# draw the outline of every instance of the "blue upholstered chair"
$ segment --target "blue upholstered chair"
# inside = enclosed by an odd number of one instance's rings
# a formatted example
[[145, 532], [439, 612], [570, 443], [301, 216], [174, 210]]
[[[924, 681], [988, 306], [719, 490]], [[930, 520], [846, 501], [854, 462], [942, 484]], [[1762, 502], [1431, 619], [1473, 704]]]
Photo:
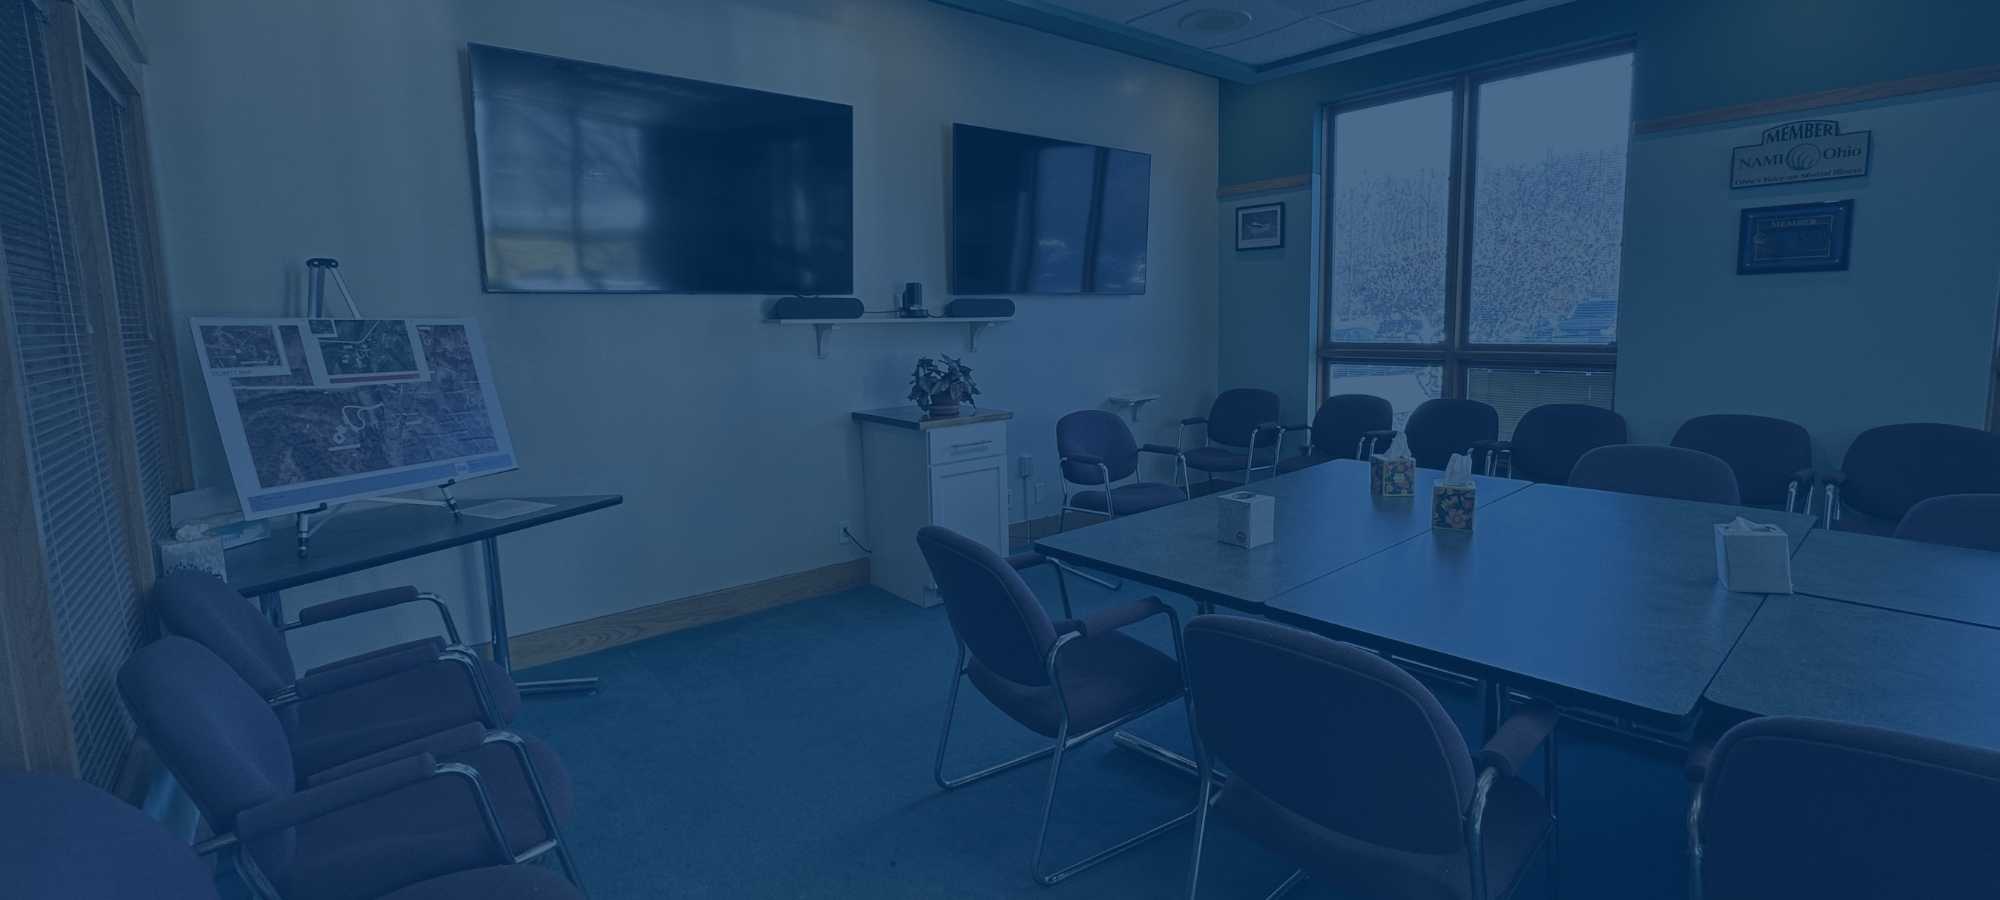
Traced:
[[1689, 814], [1689, 847], [1696, 900], [1768, 900], [1779, 897], [1824, 900], [2000, 897], [2000, 869], [1991, 860], [1993, 810], [2000, 807], [2000, 753], [1857, 725], [1803, 718], [1775, 717], [1749, 720], [1727, 731], [1707, 757], [1691, 763], [1691, 773], [1702, 780]]
[[1887, 535], [1918, 502], [1934, 497], [1965, 493], [2000, 493], [2000, 436], [1983, 430], [1948, 424], [1912, 423], [1872, 428], [1858, 435], [1845, 454], [1841, 469], [1823, 476], [1826, 487], [1825, 526], [1831, 529], [1844, 522], [1849, 529]]
[[1919, 502], [1906, 513], [1894, 533], [1897, 538], [2000, 552], [2000, 494], [1955, 494], [1930, 498]]
[[431, 878], [492, 866], [524, 863], [552, 854], [575, 882], [575, 868], [558, 829], [572, 806], [568, 777], [551, 752], [541, 743], [468, 724], [300, 779], [285, 732], [273, 710], [222, 660], [192, 640], [169, 636], [137, 651], [118, 673], [119, 691], [140, 731], [219, 836], [210, 846], [228, 850], [245, 882], [265, 896], [294, 900], [345, 900], [378, 897]]
[[1387, 400], [1377, 396], [1360, 394], [1344, 394], [1328, 397], [1319, 407], [1308, 430], [1305, 424], [1288, 425], [1285, 432], [1303, 432], [1310, 436], [1298, 455], [1281, 459], [1278, 468], [1281, 473], [1291, 472], [1336, 459], [1366, 459], [1370, 453], [1386, 448], [1395, 435], [1393, 408]]
[[1755, 415], [1719, 414], [1691, 418], [1677, 430], [1671, 442], [1673, 446], [1704, 452], [1723, 459], [1734, 473], [1744, 505], [1811, 513], [1814, 478], [1811, 439], [1804, 427], [1787, 420]]
[[[1275, 471], [1284, 430], [1281, 422], [1279, 401], [1276, 394], [1262, 389], [1239, 388], [1223, 391], [1213, 402], [1208, 416], [1182, 419], [1179, 443], [1186, 468], [1203, 472], [1211, 481], [1215, 474], [1240, 472], [1246, 485], [1257, 471]], [[1186, 433], [1187, 428], [1202, 426], [1203, 444], [1190, 449]]]
[[[916, 539], [937, 584], [958, 649], [933, 771], [938, 786], [949, 791], [1047, 757], [1052, 759], [1030, 871], [1038, 882], [1051, 885], [1167, 831], [1194, 815], [1192, 809], [1069, 865], [1051, 870], [1042, 863], [1064, 758], [1067, 750], [1184, 697], [1179, 661], [1119, 631], [1154, 616], [1165, 616], [1178, 651], [1181, 632], [1173, 608], [1151, 597], [1074, 619], [1053, 622], [1016, 570], [1045, 562], [1033, 554], [1004, 559], [982, 545], [947, 529], [926, 525]], [[1049, 746], [954, 779], [943, 773], [960, 684], [966, 680], [1009, 718], [1053, 742]]]
[[1487, 474], [1495, 474], [1497, 464], [1504, 464], [1507, 476], [1547, 484], [1567, 484], [1570, 473], [1583, 454], [1598, 447], [1627, 442], [1627, 427], [1624, 418], [1616, 412], [1584, 404], [1559, 403], [1535, 407], [1520, 418], [1509, 441], [1484, 441], [1474, 445], [1475, 452], [1483, 452]]
[[1417, 466], [1443, 470], [1453, 454], [1471, 452], [1476, 445], [1496, 440], [1498, 432], [1498, 413], [1492, 406], [1479, 401], [1455, 398], [1437, 398], [1424, 401], [1412, 413], [1403, 428], [1411, 454]]
[[[1261, 619], [1205, 614], [1186, 626], [1186, 662], [1205, 797], [1221, 766], [1229, 778], [1213, 805], [1217, 814], [1300, 867], [1272, 896], [1278, 896], [1307, 877], [1317, 878], [1339, 897], [1483, 900], [1511, 895], [1539, 849], [1547, 848], [1552, 871], [1554, 815], [1541, 793], [1519, 777], [1536, 750], [1547, 743], [1548, 783], [1553, 784], [1555, 709], [1530, 706], [1511, 716], [1476, 757], [1433, 695], [1403, 669], [1368, 651]], [[1189, 884], [1189, 900], [1197, 896], [1210, 806], [1203, 804], [1198, 820]]]
[[[1056, 436], [1063, 487], [1063, 503], [1059, 517], [1059, 528], [1066, 528], [1067, 513], [1076, 512], [1108, 518], [1139, 513], [1187, 499], [1185, 464], [1178, 449], [1155, 444], [1139, 445], [1123, 419], [1105, 410], [1084, 410], [1067, 414], [1057, 421]], [[1141, 453], [1160, 455], [1173, 460], [1180, 485], [1135, 480], [1122, 485], [1117, 483], [1136, 476]]]
[[[307, 607], [282, 632], [220, 578], [200, 572], [173, 572], [159, 579], [151, 599], [166, 631], [200, 643], [228, 663], [240, 677], [279, 711], [300, 771], [310, 773], [472, 721], [497, 729], [510, 723], [519, 705], [518, 689], [504, 670], [458, 644], [458, 633], [441, 601], [408, 587], [379, 591]], [[408, 603], [429, 603], [442, 617], [445, 639], [425, 638], [322, 666], [298, 676], [284, 634], [303, 627]]]
[[[138, 810], [89, 785], [67, 778], [37, 774], [0, 775], [0, 808], [16, 812], [0, 819], [0, 883], [9, 897], [79, 900], [146, 898], [150, 900], [219, 900], [210, 869], [192, 849]], [[580, 900], [582, 895], [552, 871], [543, 868], [508, 866], [469, 870], [410, 885], [375, 900]]]
[[1735, 475], [1727, 462], [1720, 458], [1700, 451], [1663, 445], [1617, 444], [1591, 449], [1577, 461], [1568, 478], [1569, 486], [1677, 499], [1739, 506], [1742, 498]]

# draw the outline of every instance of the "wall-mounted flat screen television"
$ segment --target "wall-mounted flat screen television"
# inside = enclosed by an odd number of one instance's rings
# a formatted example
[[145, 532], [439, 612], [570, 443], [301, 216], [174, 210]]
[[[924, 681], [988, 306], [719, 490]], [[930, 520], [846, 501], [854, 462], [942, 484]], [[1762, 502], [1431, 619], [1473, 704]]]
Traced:
[[484, 287], [490, 292], [576, 292], [844, 294], [853, 292], [852, 106], [573, 61], [487, 46], [469, 46], [470, 84]]
[[958, 124], [952, 129], [951, 290], [957, 294], [1140, 294], [1146, 290], [1148, 224], [1151, 158], [1148, 154]]

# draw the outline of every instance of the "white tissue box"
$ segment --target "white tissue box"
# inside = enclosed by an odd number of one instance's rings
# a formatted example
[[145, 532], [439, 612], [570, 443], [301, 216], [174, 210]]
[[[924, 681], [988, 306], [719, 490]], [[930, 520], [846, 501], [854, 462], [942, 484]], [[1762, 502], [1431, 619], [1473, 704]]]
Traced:
[[1259, 547], [1274, 540], [1275, 497], [1247, 491], [1236, 491], [1218, 496], [1219, 520], [1219, 541], [1247, 548]]
[[1735, 523], [1714, 525], [1717, 578], [1727, 590], [1748, 593], [1790, 594], [1793, 590], [1790, 567], [1791, 544], [1788, 535], [1776, 526], [1751, 524], [1752, 528], [1743, 530]]

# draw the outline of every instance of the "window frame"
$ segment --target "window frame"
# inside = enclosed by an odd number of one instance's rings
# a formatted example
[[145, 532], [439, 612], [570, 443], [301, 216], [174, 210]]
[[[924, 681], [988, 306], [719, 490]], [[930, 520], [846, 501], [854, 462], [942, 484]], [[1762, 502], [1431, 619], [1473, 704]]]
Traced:
[[[1316, 385], [1320, 397], [1331, 395], [1332, 368], [1339, 364], [1430, 365], [1442, 367], [1441, 397], [1466, 397], [1470, 368], [1560, 368], [1616, 372], [1618, 344], [1560, 344], [1478, 343], [1470, 340], [1472, 253], [1479, 87], [1490, 82], [1636, 53], [1636, 42], [1627, 37], [1421, 79], [1325, 104], [1318, 127], [1322, 152], [1318, 162], [1319, 212], [1324, 225], [1319, 236]], [[1452, 99], [1452, 126], [1445, 254], [1445, 338], [1436, 344], [1342, 341], [1332, 339], [1338, 321], [1333, 308], [1335, 193], [1332, 188], [1336, 164], [1335, 121], [1343, 114], [1447, 91]]]

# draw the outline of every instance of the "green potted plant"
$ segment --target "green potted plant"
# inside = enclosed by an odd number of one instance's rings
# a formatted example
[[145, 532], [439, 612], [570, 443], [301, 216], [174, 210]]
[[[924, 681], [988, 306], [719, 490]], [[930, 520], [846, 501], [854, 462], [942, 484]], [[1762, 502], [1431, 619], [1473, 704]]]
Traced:
[[919, 358], [911, 376], [911, 386], [908, 398], [921, 407], [929, 418], [945, 418], [960, 415], [960, 403], [977, 405], [973, 398], [981, 392], [971, 377], [972, 370], [957, 359], [943, 355], [937, 359]]

